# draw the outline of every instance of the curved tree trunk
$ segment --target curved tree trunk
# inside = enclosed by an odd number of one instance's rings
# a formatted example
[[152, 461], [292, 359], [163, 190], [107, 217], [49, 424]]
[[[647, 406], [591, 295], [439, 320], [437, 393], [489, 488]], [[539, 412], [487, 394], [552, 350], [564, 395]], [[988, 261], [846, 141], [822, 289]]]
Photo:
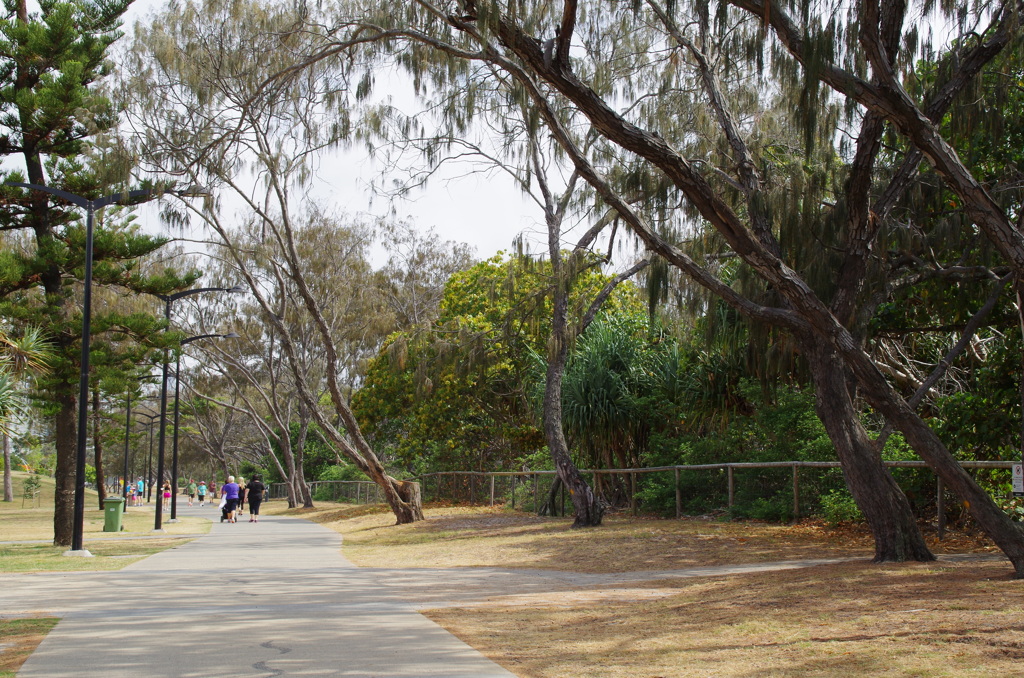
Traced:
[[555, 244], [551, 247], [552, 265], [554, 277], [553, 315], [543, 407], [543, 422], [545, 435], [558, 477], [568, 490], [575, 510], [574, 528], [600, 526], [604, 513], [604, 506], [580, 473], [573, 461], [565, 438], [562, 417], [562, 383], [568, 357], [568, 329], [567, 325], [568, 285], [562, 278], [560, 255], [557, 250], [557, 230], [549, 226], [549, 237]]
[[809, 360], [816, 391], [816, 411], [836, 449], [847, 485], [871, 529], [875, 544], [874, 562], [932, 561], [936, 559], [925, 543], [906, 497], [889, 472], [860, 422], [849, 392], [848, 372], [840, 357], [826, 345], [805, 338], [802, 342], [805, 355]]

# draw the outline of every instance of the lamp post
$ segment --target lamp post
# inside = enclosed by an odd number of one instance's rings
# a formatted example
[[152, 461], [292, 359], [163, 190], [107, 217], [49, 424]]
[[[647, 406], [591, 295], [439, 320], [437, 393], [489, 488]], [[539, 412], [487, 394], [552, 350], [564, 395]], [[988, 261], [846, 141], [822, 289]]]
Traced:
[[[16, 182], [5, 182], [9, 185], [45, 192], [63, 199], [86, 210], [86, 228], [85, 265], [83, 304], [82, 345], [80, 365], [80, 386], [79, 391], [74, 504], [71, 549], [66, 555], [92, 556], [83, 547], [85, 476], [89, 391], [88, 380], [91, 324], [91, 297], [93, 258], [93, 224], [95, 211], [108, 205], [149, 196], [156, 192], [152, 189], [142, 189], [116, 193], [94, 199], [90, 199], [48, 186]], [[198, 189], [187, 189], [183, 191], [167, 191], [179, 195], [199, 195]]]
[[[176, 516], [178, 464], [179, 416], [180, 374], [180, 351], [177, 356], [175, 374], [174, 431], [172, 447], [172, 485], [171, 516], [168, 522], [176, 522]], [[206, 334], [189, 337], [181, 341], [180, 346], [184, 346], [195, 341], [208, 338], [236, 338], [240, 336], [236, 333], [231, 332], [226, 334]]]
[[[164, 470], [165, 454], [168, 367], [169, 363], [167, 351], [165, 348], [163, 364], [160, 409], [160, 421], [158, 451], [158, 479], [162, 482]], [[172, 303], [178, 299], [197, 294], [215, 291], [233, 293], [239, 293], [245, 290], [240, 286], [235, 286], [230, 288], [218, 287], [197, 288], [183, 291], [168, 295], [154, 295], [165, 301], [165, 317], [169, 326], [170, 320]], [[163, 518], [162, 501], [158, 501], [156, 506], [154, 531], [162, 531], [162, 522]], [[172, 488], [172, 499], [175, 495], [177, 488]]]
[[159, 414], [155, 413], [148, 414], [144, 413], [139, 413], [136, 417], [148, 419], [147, 425], [149, 426], [149, 451], [148, 460], [146, 468], [146, 484], [145, 489], [147, 496], [147, 503], [151, 497], [152, 487], [152, 463], [154, 435], [153, 436], [155, 422]]
[[130, 441], [131, 415], [131, 392], [129, 389], [126, 399], [126, 415], [125, 438], [123, 467], [122, 484], [122, 497], [124, 501], [122, 505], [123, 510], [127, 509], [128, 493], [129, 459]]

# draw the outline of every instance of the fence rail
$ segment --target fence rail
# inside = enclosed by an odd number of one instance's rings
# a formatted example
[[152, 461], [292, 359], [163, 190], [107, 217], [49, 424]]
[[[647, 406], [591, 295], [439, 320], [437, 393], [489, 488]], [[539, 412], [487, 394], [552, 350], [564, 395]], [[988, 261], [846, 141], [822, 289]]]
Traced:
[[[423, 501], [450, 501], [493, 504], [506, 502], [525, 510], [532, 499], [531, 510], [537, 511], [545, 506], [550, 514], [566, 513], [566, 500], [563, 487], [558, 496], [550, 496], [555, 473], [552, 469], [493, 472], [455, 471], [424, 474], [410, 479], [420, 482]], [[671, 474], [675, 493], [675, 517], [682, 518], [684, 500], [681, 480], [684, 473], [712, 472], [725, 475], [724, 498], [729, 509], [736, 505], [737, 471], [764, 469], [791, 469], [792, 516], [799, 519], [801, 513], [801, 469], [841, 469], [839, 462], [819, 461], [782, 461], [778, 462], [747, 462], [613, 469], [580, 469], [582, 474], [590, 477], [595, 492], [602, 496], [618, 493], [628, 504], [629, 510], [636, 514], [639, 509], [637, 486], [638, 477], [653, 474]], [[382, 502], [383, 498], [377, 485], [370, 481], [317, 481], [308, 484], [315, 500], [352, 502], [361, 504]], [[936, 477], [935, 500], [940, 536], [945, 530], [945, 489], [941, 479]], [[964, 469], [1012, 470], [1013, 461], [964, 461], [959, 463]], [[884, 461], [889, 468], [928, 469], [924, 461]], [[271, 498], [287, 497], [285, 484], [271, 484]], [[544, 502], [540, 501], [542, 478], [546, 485]]]

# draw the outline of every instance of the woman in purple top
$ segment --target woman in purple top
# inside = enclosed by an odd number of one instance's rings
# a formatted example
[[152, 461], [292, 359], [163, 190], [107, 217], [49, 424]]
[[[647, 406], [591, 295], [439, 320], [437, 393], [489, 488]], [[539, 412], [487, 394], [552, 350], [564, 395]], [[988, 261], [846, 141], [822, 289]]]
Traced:
[[227, 517], [228, 522], [232, 523], [236, 522], [235, 517], [235, 511], [237, 507], [239, 492], [239, 486], [235, 481], [234, 476], [228, 476], [228, 482], [221, 487], [222, 496], [226, 502], [224, 510]]

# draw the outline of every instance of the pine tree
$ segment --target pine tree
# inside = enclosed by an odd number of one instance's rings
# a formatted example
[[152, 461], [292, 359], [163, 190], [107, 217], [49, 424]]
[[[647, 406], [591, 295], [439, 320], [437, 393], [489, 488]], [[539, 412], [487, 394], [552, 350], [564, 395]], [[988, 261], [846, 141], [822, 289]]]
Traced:
[[[42, 0], [37, 13], [29, 13], [26, 0], [4, 0], [6, 15], [0, 22], [0, 150], [9, 167], [20, 163], [24, 169], [0, 173], [4, 182], [14, 181], [45, 185], [87, 197], [111, 193], [111, 183], [125, 175], [124, 164], [103, 156], [94, 139], [113, 128], [116, 118], [114, 107], [97, 85], [110, 71], [107, 50], [120, 35], [118, 27], [131, 0], [57, 2]], [[46, 413], [52, 417], [57, 452], [54, 544], [66, 546], [71, 544], [73, 511], [77, 397], [81, 325], [75, 297], [84, 268], [85, 229], [79, 213], [40, 191], [27, 191], [4, 185], [0, 191], [0, 230], [14, 232], [7, 240], [15, 245], [0, 253], [0, 313], [14, 323], [38, 326], [53, 342], [55, 354], [50, 372], [39, 382]], [[166, 240], [140, 233], [130, 220], [99, 216], [96, 223], [94, 250], [94, 285], [116, 285], [129, 290], [159, 294], [191, 284], [195, 276], [166, 271], [153, 278], [140, 273], [138, 259], [158, 249]], [[125, 336], [152, 337], [163, 321], [151, 314], [107, 312], [100, 308], [95, 314], [93, 333], [118, 332]]]

